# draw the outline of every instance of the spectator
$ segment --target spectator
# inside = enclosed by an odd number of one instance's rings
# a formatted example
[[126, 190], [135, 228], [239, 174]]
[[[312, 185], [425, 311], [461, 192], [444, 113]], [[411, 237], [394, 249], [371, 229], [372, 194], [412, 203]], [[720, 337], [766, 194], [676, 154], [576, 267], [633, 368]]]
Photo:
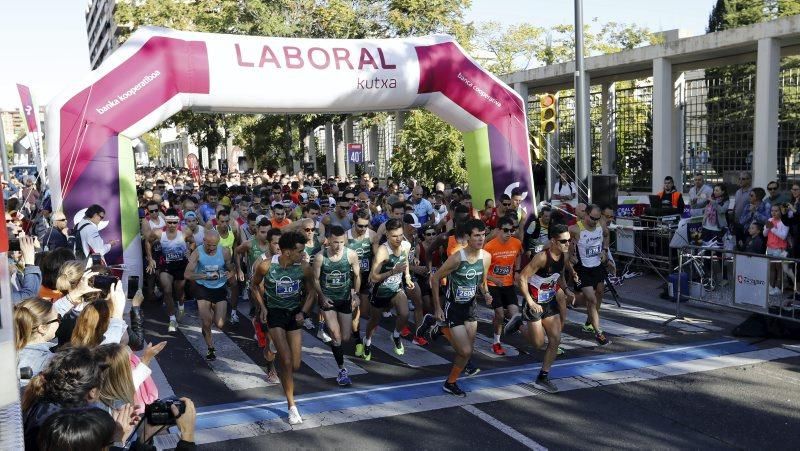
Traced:
[[673, 177], [667, 175], [664, 180], [664, 187], [662, 191], [656, 194], [661, 200], [661, 204], [657, 206], [653, 205], [651, 206], [655, 208], [670, 209], [675, 209], [681, 213], [684, 211], [685, 205], [681, 192], [676, 189], [675, 183]]
[[791, 199], [786, 203], [785, 210], [782, 217], [782, 222], [790, 227], [791, 246], [790, 255], [792, 258], [796, 258], [800, 257], [800, 215], [798, 215], [798, 211], [800, 208], [800, 184], [796, 183], [792, 185], [791, 192]]
[[574, 208], [577, 206], [578, 200], [578, 195], [577, 188], [574, 182], [570, 180], [565, 169], [561, 169], [559, 172], [559, 179], [554, 186], [551, 202], [553, 206], [559, 206], [566, 204]]
[[67, 225], [67, 218], [63, 212], [56, 212], [52, 217], [53, 222], [52, 226], [45, 229], [38, 235], [42, 248], [45, 252], [57, 249], [69, 247]]
[[[32, 298], [23, 301], [14, 307], [15, 345], [18, 352], [18, 370], [29, 366], [34, 376], [40, 373], [53, 357], [50, 347], [61, 319], [52, 303], [39, 298]], [[29, 380], [23, 379], [19, 382], [24, 388]]]
[[[765, 224], [763, 235], [767, 238], [766, 243], [766, 255], [774, 257], [785, 258], [787, 255], [788, 242], [787, 240], [789, 229], [781, 220], [781, 208], [777, 205], [773, 205], [770, 212], [771, 216]], [[770, 283], [769, 294], [774, 295], [780, 295], [782, 292], [782, 273], [780, 268], [784, 266], [781, 262], [770, 264]]]
[[21, 262], [24, 266], [22, 275], [16, 272], [16, 265], [9, 265], [11, 272], [11, 294], [12, 302], [16, 304], [24, 299], [30, 298], [38, 295], [41, 285], [42, 279], [42, 275], [39, 267], [35, 265], [35, 247], [36, 239], [32, 237], [21, 236], [19, 239], [20, 249], [22, 255]]
[[88, 256], [95, 253], [104, 255], [110, 251], [111, 247], [118, 243], [120, 240], [112, 240], [106, 244], [100, 235], [98, 226], [105, 217], [105, 212], [104, 208], [96, 204], [92, 204], [86, 211], [83, 219], [75, 227], [76, 231], [80, 236], [82, 247], [83, 255]]
[[767, 195], [764, 200], [767, 205], [768, 211], [771, 210], [771, 206], [775, 205], [779, 206], [789, 201], [789, 196], [785, 193], [780, 192], [778, 188], [778, 183], [774, 181], [770, 181], [767, 186]]
[[45, 451], [78, 450], [100, 450], [105, 449], [116, 440], [115, 435], [117, 425], [112, 417], [108, 413], [93, 407], [73, 409], [65, 409], [49, 416], [42, 426], [37, 438], [37, 443], [40, 450]]
[[19, 189], [13, 179], [9, 182], [4, 175], [0, 182], [2, 184], [3, 192], [3, 198], [7, 200], [13, 198], [11, 197], [18, 193]]
[[764, 229], [762, 224], [753, 221], [748, 228], [748, 236], [743, 250], [746, 252], [764, 255], [766, 248], [765, 241], [762, 233]]
[[[750, 192], [752, 191], [751, 176], [748, 172], [740, 172], [739, 183], [740, 188], [736, 192], [734, 196], [734, 217], [737, 222], [741, 217], [746, 207], [750, 202]], [[747, 228], [741, 230], [740, 236], [743, 236]]]
[[39, 296], [49, 301], [54, 302], [60, 298], [65, 294], [56, 289], [57, 280], [60, 269], [66, 261], [74, 260], [75, 256], [69, 248], [59, 248], [44, 254], [40, 261], [40, 267], [42, 274], [42, 278], [41, 287], [39, 291]]
[[50, 226], [50, 222], [52, 217], [52, 207], [49, 197], [43, 201], [40, 211], [35, 216], [30, 227], [30, 235], [38, 237], [41, 237]]
[[705, 183], [703, 174], [698, 172], [694, 176], [694, 184], [689, 190], [689, 197], [691, 212], [691, 216], [704, 216], [705, 207], [709, 202], [713, 195], [713, 188]]
[[711, 196], [706, 199], [702, 199], [705, 206], [703, 210], [702, 233], [702, 240], [705, 244], [716, 240], [717, 245], [721, 247], [724, 234], [728, 227], [727, 218], [726, 217], [730, 202], [726, 187], [724, 183], [717, 183], [714, 187]]
[[752, 189], [749, 197], [750, 201], [745, 207], [740, 217], [738, 217], [738, 221], [739, 229], [743, 231], [748, 230], [749, 226], [752, 222], [758, 222], [763, 224], [769, 219], [769, 213], [763, 200], [766, 194], [763, 188], [757, 187]]

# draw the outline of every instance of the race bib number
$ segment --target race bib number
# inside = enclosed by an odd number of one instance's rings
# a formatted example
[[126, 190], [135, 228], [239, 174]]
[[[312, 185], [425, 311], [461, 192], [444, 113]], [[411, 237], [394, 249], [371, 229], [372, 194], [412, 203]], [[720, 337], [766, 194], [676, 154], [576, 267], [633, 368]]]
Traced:
[[470, 286], [468, 287], [457, 287], [455, 295], [456, 299], [455, 298], [456, 302], [466, 302], [471, 300], [475, 296], [476, 292], [476, 286]]
[[204, 272], [209, 278], [218, 277], [219, 275], [219, 266], [217, 265], [209, 265], [204, 267]]
[[369, 260], [370, 259], [363, 258], [359, 260], [359, 267], [362, 273], [363, 272], [369, 272], [370, 267]]
[[276, 295], [280, 297], [290, 297], [294, 295], [300, 291], [300, 281], [287, 278], [276, 281]]
[[596, 257], [600, 255], [600, 253], [602, 246], [598, 245], [596, 246], [590, 246], [586, 248], [586, 256], [589, 257]]
[[341, 288], [344, 284], [344, 275], [340, 273], [336, 272], [335, 273], [327, 274], [325, 280], [326, 287], [331, 288]]
[[555, 295], [555, 290], [553, 289], [547, 289], [543, 290], [539, 290], [537, 300], [538, 303], [543, 304], [549, 303], [554, 297]]
[[507, 266], [502, 266], [496, 265], [493, 270], [494, 274], [500, 276], [505, 276], [510, 274], [511, 272], [511, 266], [505, 265]]
[[172, 250], [168, 252], [167, 252], [165, 257], [167, 262], [175, 262], [183, 260], [185, 254], [179, 250]]
[[395, 274], [391, 276], [386, 279], [385, 280], [384, 284], [390, 286], [396, 286], [401, 284], [403, 272], [398, 274]]

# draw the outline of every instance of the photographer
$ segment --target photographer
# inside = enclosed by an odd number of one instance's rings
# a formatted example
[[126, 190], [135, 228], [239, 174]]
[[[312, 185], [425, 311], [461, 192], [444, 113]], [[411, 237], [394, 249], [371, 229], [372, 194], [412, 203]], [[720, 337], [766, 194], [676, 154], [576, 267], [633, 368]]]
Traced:
[[12, 302], [15, 304], [25, 299], [38, 295], [41, 286], [42, 276], [40, 269], [34, 264], [36, 239], [32, 237], [21, 236], [19, 239], [19, 246], [24, 266], [22, 277], [12, 273], [11, 277], [16, 283], [12, 282], [11, 286]]

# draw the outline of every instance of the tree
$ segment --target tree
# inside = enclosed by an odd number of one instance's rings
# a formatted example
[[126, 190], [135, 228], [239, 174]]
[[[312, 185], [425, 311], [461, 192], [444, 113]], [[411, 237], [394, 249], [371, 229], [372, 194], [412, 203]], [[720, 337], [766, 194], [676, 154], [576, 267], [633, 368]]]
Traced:
[[154, 161], [160, 157], [161, 145], [160, 140], [156, 133], [152, 132], [148, 132], [139, 137], [139, 138], [145, 145], [147, 149], [148, 155], [150, 161]]
[[432, 113], [422, 110], [416, 110], [409, 113], [400, 136], [400, 143], [392, 155], [391, 164], [393, 175], [401, 177], [412, 177], [429, 186], [438, 181], [449, 182], [459, 184], [466, 182], [465, 158], [461, 132], [443, 121]]

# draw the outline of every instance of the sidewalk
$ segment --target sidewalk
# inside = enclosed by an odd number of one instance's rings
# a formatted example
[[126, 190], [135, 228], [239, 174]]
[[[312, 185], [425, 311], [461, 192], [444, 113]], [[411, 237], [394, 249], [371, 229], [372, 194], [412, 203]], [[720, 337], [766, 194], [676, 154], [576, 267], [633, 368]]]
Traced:
[[[676, 303], [660, 297], [664, 289], [664, 281], [656, 275], [650, 274], [645, 274], [638, 277], [625, 280], [621, 286], [615, 287], [622, 305], [630, 305], [647, 308], [674, 315], [676, 311]], [[709, 320], [729, 326], [735, 327], [751, 315], [745, 312], [726, 308], [698, 301], [683, 301], [680, 306], [681, 313], [689, 322], [693, 318]], [[614, 305], [613, 296], [607, 292], [604, 298], [605, 302]]]

